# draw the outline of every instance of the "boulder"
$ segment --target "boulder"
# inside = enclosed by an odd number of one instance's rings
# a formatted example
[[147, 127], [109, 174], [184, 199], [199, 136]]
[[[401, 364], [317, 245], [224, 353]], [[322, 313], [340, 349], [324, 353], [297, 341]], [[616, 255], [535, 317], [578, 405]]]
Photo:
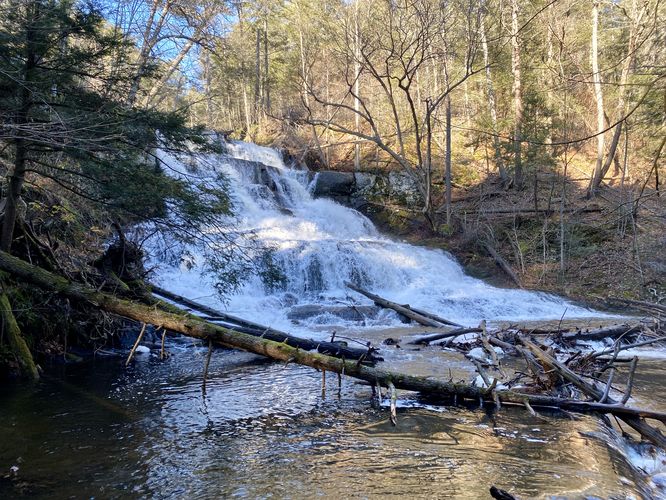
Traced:
[[286, 316], [292, 320], [305, 320], [325, 314], [330, 314], [343, 320], [360, 322], [366, 319], [372, 319], [376, 318], [380, 308], [376, 306], [330, 306], [310, 304], [293, 307]]
[[355, 181], [354, 174], [350, 172], [322, 171], [316, 174], [313, 195], [316, 197], [324, 196], [325, 197], [346, 197], [351, 196], [355, 189]]

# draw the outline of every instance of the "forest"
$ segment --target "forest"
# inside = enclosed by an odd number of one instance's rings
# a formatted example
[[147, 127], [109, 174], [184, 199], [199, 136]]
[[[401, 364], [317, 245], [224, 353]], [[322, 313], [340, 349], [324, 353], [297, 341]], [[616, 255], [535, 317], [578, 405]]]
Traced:
[[[666, 7], [658, 0], [0, 0], [0, 381], [0, 496], [191, 496], [298, 497], [321, 496], [495, 498], [659, 497], [666, 494], [666, 398], [662, 389], [666, 351], [666, 205], [662, 191], [666, 150]], [[380, 483], [371, 478], [378, 462], [385, 465]], [[168, 462], [172, 475], [156, 469]]]

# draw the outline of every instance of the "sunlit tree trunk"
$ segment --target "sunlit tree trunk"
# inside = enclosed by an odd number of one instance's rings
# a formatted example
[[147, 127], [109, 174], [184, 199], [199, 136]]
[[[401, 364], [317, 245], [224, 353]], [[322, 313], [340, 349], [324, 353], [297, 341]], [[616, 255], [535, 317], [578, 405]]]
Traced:
[[261, 31], [257, 26], [256, 31], [255, 60], [255, 75], [254, 98], [254, 106], [255, 120], [258, 119], [260, 109], [261, 99]]
[[519, 28], [519, 13], [520, 15], [518, 0], [512, 0], [511, 4], [512, 10], [512, 34], [511, 38], [512, 46], [512, 63], [513, 85], [514, 113], [514, 184], [516, 189], [522, 188], [523, 182], [522, 151], [521, 152], [523, 111], [520, 53], [520, 44], [518, 36]]
[[500, 141], [498, 135], [497, 116], [495, 95], [489, 58], [489, 50], [486, 33], [484, 20], [482, 16], [480, 27], [480, 35], [484, 61], [486, 81], [486, 86], [488, 107], [491, 119], [492, 126], [494, 153], [495, 162], [499, 172], [500, 177], [503, 183], [507, 183], [509, 179], [503, 161]]
[[270, 114], [271, 110], [270, 90], [269, 71], [269, 64], [268, 41], [268, 23], [267, 19], [264, 19], [264, 30], [263, 34], [264, 38], [263, 40], [264, 44], [264, 108], [266, 113]]
[[[619, 83], [617, 109], [617, 119], [619, 122], [615, 128], [607, 154], [606, 159], [599, 174], [595, 176], [593, 180], [595, 184], [592, 189], [597, 189], [610, 167], [613, 161], [617, 159], [616, 154], [624, 123], [623, 119], [626, 113], [626, 89], [631, 68], [633, 67], [636, 55], [636, 49], [638, 25], [645, 11], [638, 12], [636, 0], [632, 0], [632, 6], [630, 14], [630, 27], [627, 51], [627, 57], [625, 58]], [[618, 165], [620, 161], [616, 161], [616, 169], [619, 170]]]
[[[360, 133], [360, 103], [359, 99], [360, 93], [360, 41], [359, 18], [359, 0], [355, 0], [354, 7], [354, 76], [355, 74], [354, 91], [355, 97], [354, 99], [355, 129], [357, 133]], [[354, 166], [356, 171], [360, 171], [360, 144], [357, 140], [354, 147]]]
[[597, 155], [595, 169], [588, 190], [588, 196], [594, 197], [603, 177], [604, 142], [605, 144], [604, 130], [605, 126], [604, 119], [604, 110], [602, 86], [598, 62], [598, 35], [599, 13], [599, 0], [594, 0], [592, 10], [592, 26], [591, 49], [591, 61], [593, 82], [597, 113]]

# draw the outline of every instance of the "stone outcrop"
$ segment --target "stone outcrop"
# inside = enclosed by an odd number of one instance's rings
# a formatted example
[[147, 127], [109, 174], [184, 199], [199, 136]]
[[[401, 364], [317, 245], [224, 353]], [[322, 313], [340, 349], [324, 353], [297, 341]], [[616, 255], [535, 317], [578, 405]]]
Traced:
[[420, 202], [420, 196], [418, 188], [414, 180], [404, 172], [394, 171], [377, 173], [361, 172], [320, 171], [312, 174], [313, 190], [313, 196], [330, 198], [340, 203], [359, 209], [368, 204], [379, 202], [393, 202], [400, 205], [415, 206]]

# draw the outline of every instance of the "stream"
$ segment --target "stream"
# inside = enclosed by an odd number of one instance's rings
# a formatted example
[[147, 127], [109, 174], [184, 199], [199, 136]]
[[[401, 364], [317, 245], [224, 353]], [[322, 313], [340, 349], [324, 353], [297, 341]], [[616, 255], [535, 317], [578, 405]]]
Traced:
[[[169, 359], [159, 360], [159, 339], [148, 337], [133, 363], [125, 369], [126, 349], [110, 350], [84, 363], [52, 365], [38, 384], [0, 386], [0, 498], [133, 498], [142, 497], [203, 498], [299, 498], [326, 497], [488, 498], [491, 484], [522, 498], [666, 498], [666, 454], [623, 438], [595, 416], [540, 410], [535, 418], [522, 408], [503, 407], [499, 412], [476, 405], [437, 407], [411, 393], [400, 393], [397, 428], [390, 425], [386, 399], [379, 404], [368, 387], [329, 375], [322, 395], [322, 374], [306, 367], [274, 363], [252, 354], [220, 349], [214, 351], [205, 390], [201, 380], [207, 348], [192, 339], [169, 338]], [[157, 241], [150, 242], [158, 283], [170, 291], [255, 322], [313, 338], [328, 339], [333, 331], [379, 345], [387, 367], [410, 373], [462, 380], [474, 379], [474, 367], [459, 353], [432, 348], [419, 350], [380, 345], [383, 339], [410, 337], [425, 329], [404, 324], [395, 312], [377, 309], [369, 300], [344, 287], [347, 280], [391, 300], [430, 311], [464, 325], [475, 326], [481, 321], [567, 320], [590, 325], [608, 320], [607, 316], [548, 294], [496, 288], [466, 275], [454, 258], [442, 251], [417, 247], [381, 235], [364, 215], [330, 200], [311, 197], [314, 176], [285, 164], [277, 151], [246, 143], [230, 143], [225, 154], [195, 156], [192, 162], [160, 152], [173, 175], [214, 181], [224, 174], [238, 215], [226, 227], [210, 228], [214, 238], [219, 230], [220, 245], [259, 242], [274, 249], [273, 260], [286, 279], [277, 287], [266, 287], [258, 276], [249, 277], [237, 293], [222, 300], [215, 292], [213, 275], [204, 273], [204, 251], [189, 247], [187, 261], [172, 261]], [[643, 406], [665, 411], [663, 352], [648, 349], [636, 377], [634, 399]]]

